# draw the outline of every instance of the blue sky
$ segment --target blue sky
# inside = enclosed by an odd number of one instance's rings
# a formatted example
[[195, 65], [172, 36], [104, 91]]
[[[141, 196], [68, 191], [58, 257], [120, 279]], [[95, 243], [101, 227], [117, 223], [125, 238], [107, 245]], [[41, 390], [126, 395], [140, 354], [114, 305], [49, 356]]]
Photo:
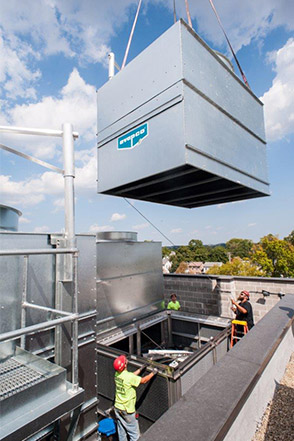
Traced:
[[[76, 143], [76, 232], [91, 232], [107, 230], [138, 231], [138, 240], [155, 240], [170, 244], [123, 199], [96, 194], [96, 90], [106, 82], [108, 74], [107, 53], [112, 50], [121, 66], [138, 2], [129, 0], [79, 0], [11, 0], [0, 4], [0, 125], [8, 125], [60, 129], [63, 122], [70, 121], [81, 136]], [[175, 244], [186, 244], [193, 238], [202, 240], [206, 244], [225, 242], [234, 237], [248, 238], [257, 241], [269, 232], [283, 238], [294, 229], [294, 31], [294, 4], [292, 0], [249, 0], [245, 2], [230, 0], [215, 0], [215, 5], [253, 91], [264, 103], [269, 177], [271, 197], [199, 208], [192, 210], [139, 201], [131, 202]], [[35, 164], [0, 150], [0, 203], [14, 207], [22, 211], [19, 230], [32, 232], [60, 232], [64, 226], [62, 177]], [[128, 59], [128, 63], [173, 24], [172, 0], [143, 0]], [[193, 29], [213, 48], [231, 57], [222, 33], [208, 1], [189, 0]], [[0, 134], [0, 142], [58, 166], [62, 166], [61, 145], [59, 140], [49, 138], [25, 137]], [[177, 15], [186, 20], [185, 0], [176, 0]]]

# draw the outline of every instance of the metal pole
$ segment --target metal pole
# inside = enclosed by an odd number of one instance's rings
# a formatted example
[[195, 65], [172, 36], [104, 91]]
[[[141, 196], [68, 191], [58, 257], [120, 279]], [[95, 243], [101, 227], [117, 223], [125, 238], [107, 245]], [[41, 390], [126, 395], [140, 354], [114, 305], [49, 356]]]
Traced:
[[0, 334], [0, 342], [15, 339], [23, 335], [29, 334], [43, 330], [45, 330], [53, 327], [59, 324], [75, 320], [78, 316], [75, 314], [71, 314], [73, 315], [53, 320], [47, 322], [43, 322], [39, 324], [30, 326], [25, 328], [12, 331]]
[[[26, 255], [23, 255], [24, 259], [23, 264], [24, 262], [23, 271], [23, 285], [22, 300], [21, 321], [21, 328], [25, 328], [26, 324], [26, 310], [24, 305], [25, 305], [27, 298], [27, 294], [28, 274], [28, 258], [30, 258]], [[21, 348], [25, 350], [25, 335], [24, 335], [22, 336], [21, 337]]]
[[25, 301], [24, 300], [23, 305], [24, 308], [28, 308], [40, 310], [47, 312], [50, 312], [54, 314], [65, 316], [72, 316], [73, 313], [71, 312], [67, 312], [60, 310], [52, 308], [34, 304]]
[[74, 282], [73, 305], [73, 312], [76, 316], [76, 318], [72, 324], [72, 392], [76, 392], [78, 389], [78, 276], [77, 272], [78, 268], [78, 253], [73, 254], [73, 278]]
[[6, 256], [25, 255], [38, 255], [59, 254], [72, 254], [78, 251], [78, 249], [76, 248], [61, 248], [59, 249], [26, 249], [10, 250], [0, 251], [0, 256]]
[[[61, 130], [41, 129], [27, 128], [12, 126], [0, 126], [0, 132], [5, 133], [25, 134], [30, 135], [41, 135], [45, 136], [62, 137], [63, 135], [63, 131]], [[73, 132], [73, 137], [77, 139], [79, 135], [78, 132]]]
[[[66, 245], [70, 247], [76, 247], [75, 228], [74, 195], [74, 180], [75, 176], [74, 153], [74, 142], [72, 126], [69, 122], [68, 123], [63, 124], [63, 146], [64, 168], [64, 189], [65, 205], [65, 233]], [[78, 287], [77, 264], [78, 254], [74, 253], [71, 260], [72, 278], [73, 284], [72, 291], [73, 295], [72, 302], [72, 311], [76, 314], [76, 318], [72, 324], [72, 392], [76, 392], [78, 388], [78, 314]]]
[[172, 323], [171, 314], [168, 310], [167, 314], [168, 330], [168, 345], [169, 347], [172, 346], [173, 342], [172, 331]]
[[115, 71], [115, 57], [113, 52], [111, 52], [108, 54], [109, 64], [108, 75], [108, 79], [110, 80], [114, 77]]
[[129, 354], [131, 354], [131, 356], [134, 352], [134, 341], [133, 334], [129, 336]]
[[63, 147], [64, 169], [64, 195], [65, 199], [64, 203], [65, 207], [65, 238], [67, 242], [67, 246], [71, 247], [75, 247], [75, 224], [74, 201], [74, 180], [75, 176], [74, 155], [74, 142], [72, 126], [69, 122], [62, 125], [63, 129]]
[[140, 328], [138, 328], [136, 336], [137, 342], [137, 355], [139, 355], [140, 357], [141, 353], [141, 332]]
[[18, 151], [7, 146], [3, 144], [0, 144], [0, 148], [14, 154], [23, 158], [29, 160], [38, 164], [39, 165], [52, 170], [59, 173], [63, 175], [64, 171], [61, 169], [57, 167], [39, 159], [35, 158], [31, 156]]

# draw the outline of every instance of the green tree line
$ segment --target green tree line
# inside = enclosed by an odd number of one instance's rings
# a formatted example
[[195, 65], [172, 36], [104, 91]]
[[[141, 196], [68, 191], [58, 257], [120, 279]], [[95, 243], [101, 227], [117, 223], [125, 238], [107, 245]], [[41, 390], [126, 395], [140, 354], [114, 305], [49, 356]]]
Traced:
[[[186, 246], [174, 247], [163, 247], [162, 252], [163, 256], [169, 256], [172, 263], [171, 272], [175, 272], [183, 262], [201, 261], [220, 262], [224, 263], [221, 267], [217, 266], [212, 267], [207, 273], [209, 274], [222, 275], [258, 276], [267, 277], [294, 277], [294, 229], [290, 234], [283, 239], [279, 239], [276, 235], [270, 234], [261, 238], [259, 242], [255, 243], [249, 239], [233, 238], [224, 244], [218, 245], [204, 245], [201, 240], [193, 239]], [[179, 268], [185, 268], [184, 264]]]

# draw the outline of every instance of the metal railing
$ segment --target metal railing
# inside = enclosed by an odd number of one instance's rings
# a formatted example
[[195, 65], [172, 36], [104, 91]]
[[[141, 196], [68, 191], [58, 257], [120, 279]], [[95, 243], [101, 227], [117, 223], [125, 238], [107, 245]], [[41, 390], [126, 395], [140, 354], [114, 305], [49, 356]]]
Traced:
[[[31, 250], [29, 249], [0, 251], [0, 256], [24, 256], [23, 290], [22, 294], [21, 313], [21, 328], [0, 334], [0, 342], [10, 341], [21, 338], [21, 347], [25, 349], [25, 337], [29, 334], [34, 334], [42, 331], [51, 329], [68, 322], [72, 322], [72, 354], [71, 358], [72, 372], [72, 391], [74, 392], [78, 390], [78, 308], [78, 304], [77, 300], [78, 294], [77, 261], [78, 257], [78, 249], [74, 248], [70, 249], [65, 248], [63, 249], [39, 249]], [[43, 306], [27, 302], [28, 282], [28, 263], [29, 255], [47, 255], [49, 254], [71, 254], [73, 257], [73, 293], [72, 310], [71, 312]], [[26, 313], [27, 309], [35, 309], [47, 312], [53, 315], [62, 316], [61, 318], [52, 319], [36, 324], [30, 326], [26, 326]]]
[[[74, 181], [75, 175], [74, 152], [74, 140], [79, 136], [77, 132], [74, 132], [71, 123], [64, 123], [61, 130], [41, 129], [31, 128], [0, 126], [0, 133], [11, 133], [25, 135], [37, 135], [58, 137], [62, 137], [63, 157], [63, 170], [57, 167], [4, 145], [0, 143], [0, 148], [43, 166], [63, 175], [64, 181], [65, 230], [63, 248], [51, 249], [20, 249], [0, 251], [0, 256], [24, 256], [24, 262], [21, 317], [20, 329], [18, 329], [0, 334], [0, 342], [21, 338], [21, 347], [25, 348], [25, 339], [26, 335], [35, 333], [53, 328], [55, 328], [55, 361], [57, 360], [56, 351], [56, 346], [60, 345], [57, 351], [61, 353], [60, 334], [60, 325], [68, 322], [72, 322], [72, 346], [71, 350], [72, 372], [72, 392], [78, 391], [78, 277], [77, 273], [78, 251], [76, 247], [75, 229], [74, 196]], [[64, 260], [63, 265], [63, 270], [66, 275], [65, 281], [73, 283], [71, 312], [65, 311], [59, 307], [59, 303], [61, 303], [62, 295], [56, 291], [56, 297], [55, 301], [57, 308], [43, 306], [30, 303], [27, 301], [28, 291], [28, 285], [29, 255], [44, 255], [46, 254], [61, 255], [71, 255], [70, 261]], [[35, 309], [46, 311], [54, 316], [63, 316], [30, 326], [26, 326], [26, 315], [28, 309]], [[55, 281], [62, 283], [57, 277], [57, 268]], [[58, 357], [61, 358], [59, 353]]]

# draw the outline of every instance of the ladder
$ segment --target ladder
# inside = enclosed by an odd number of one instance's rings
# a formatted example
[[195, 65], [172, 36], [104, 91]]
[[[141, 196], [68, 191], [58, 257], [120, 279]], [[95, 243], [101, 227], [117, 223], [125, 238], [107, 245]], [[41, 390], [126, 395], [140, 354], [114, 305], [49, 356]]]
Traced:
[[[230, 344], [230, 348], [232, 348], [237, 341], [238, 340], [240, 340], [244, 335], [248, 333], [248, 326], [246, 321], [236, 320], [232, 320], [231, 339]], [[244, 334], [240, 336], [237, 335], [237, 327], [238, 325], [243, 327], [243, 330], [241, 331], [238, 330], [239, 333]]]

